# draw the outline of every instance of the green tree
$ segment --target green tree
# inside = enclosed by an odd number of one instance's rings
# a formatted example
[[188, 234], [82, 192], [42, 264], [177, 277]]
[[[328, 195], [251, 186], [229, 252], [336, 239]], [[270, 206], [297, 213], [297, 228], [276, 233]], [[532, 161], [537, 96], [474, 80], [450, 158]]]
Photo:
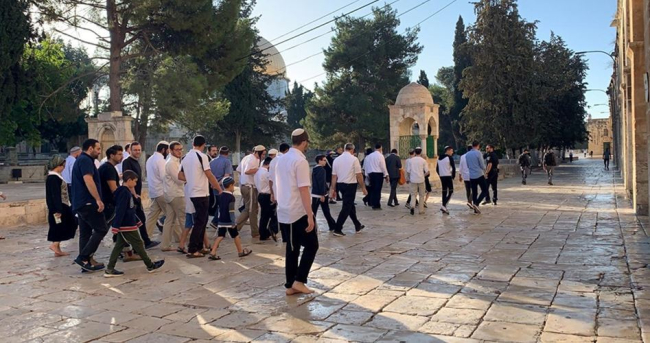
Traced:
[[289, 92], [284, 100], [287, 112], [287, 122], [290, 128], [294, 128], [301, 127], [301, 122], [307, 115], [307, 104], [314, 95], [311, 91], [307, 90], [296, 82], [294, 82], [292, 90]]
[[16, 113], [12, 111], [15, 104], [19, 102], [23, 94], [26, 79], [20, 63], [26, 45], [32, 36], [32, 29], [28, 14], [29, 1], [17, 0], [0, 0], [0, 145], [11, 144], [13, 140], [13, 135], [23, 118], [14, 116]]
[[396, 11], [389, 6], [373, 9], [373, 18], [342, 18], [336, 22], [336, 34], [332, 39], [331, 45], [325, 50], [325, 61], [323, 66], [327, 73], [327, 78], [323, 86], [315, 88], [315, 97], [311, 103], [305, 123], [313, 134], [316, 145], [323, 147], [346, 141], [356, 141], [362, 148], [366, 141], [374, 141], [387, 142], [389, 137], [389, 122], [386, 107], [393, 102], [401, 88], [408, 83], [408, 68], [414, 65], [423, 47], [416, 43], [418, 29], [409, 29], [403, 34], [398, 33], [400, 22], [396, 15]]
[[420, 73], [417, 83], [424, 86], [424, 87], [429, 88], [430, 85], [429, 80], [425, 71], [424, 70], [420, 70]]
[[524, 146], [534, 134], [535, 112], [538, 108], [538, 97], [536, 93], [535, 82], [531, 75], [535, 68], [534, 56], [535, 24], [527, 22], [520, 17], [515, 0], [481, 0], [475, 4], [476, 21], [469, 31], [469, 42], [471, 46], [472, 65], [463, 71], [463, 77], [459, 85], [465, 96], [469, 100], [467, 105], [463, 110], [463, 127], [469, 138], [497, 145], [505, 149]]

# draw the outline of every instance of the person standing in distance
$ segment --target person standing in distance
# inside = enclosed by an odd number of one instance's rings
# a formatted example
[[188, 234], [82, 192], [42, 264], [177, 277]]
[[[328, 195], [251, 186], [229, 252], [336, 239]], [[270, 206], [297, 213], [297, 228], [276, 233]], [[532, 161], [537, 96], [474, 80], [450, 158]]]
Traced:
[[[492, 202], [496, 207], [498, 198], [498, 168], [499, 160], [493, 145], [488, 144], [486, 147], [486, 165], [487, 165], [485, 174], [486, 174], [487, 183], [492, 189], [493, 194], [492, 198]], [[487, 194], [485, 201], [482, 205], [490, 204], [490, 199], [489, 188], [486, 194]]]
[[401, 160], [397, 154], [397, 149], [392, 149], [390, 155], [385, 158], [385, 162], [387, 170], [389, 175], [390, 189], [390, 193], [387, 206], [394, 207], [399, 205], [396, 195], [396, 189], [398, 185], [400, 177], [400, 171], [402, 167]]
[[410, 198], [416, 201], [417, 205], [410, 207], [410, 212], [413, 216], [415, 211], [415, 206], [418, 206], [419, 214], [424, 214], [425, 192], [425, 179], [429, 172], [428, 164], [425, 159], [421, 157], [422, 151], [422, 147], [415, 147], [414, 152], [415, 156], [411, 158], [407, 166], [407, 179], [410, 185]]
[[166, 159], [169, 151], [169, 143], [165, 141], [160, 141], [156, 147], [156, 152], [146, 161], [146, 169], [150, 202], [150, 204], [146, 219], [146, 226], [147, 234], [151, 237], [154, 232], [154, 227], [156, 227], [156, 223], [161, 217], [165, 216], [166, 204], [164, 198], [165, 168]]
[[[309, 273], [319, 247], [317, 234], [314, 223], [313, 213], [311, 208], [310, 179], [309, 165], [304, 154], [309, 146], [309, 135], [304, 129], [297, 129], [292, 132], [292, 147], [277, 163], [274, 183], [277, 184], [277, 208], [278, 220], [284, 231], [288, 233], [289, 241], [286, 245], [286, 262], [285, 267], [286, 281], [285, 286], [287, 296], [301, 293], [308, 294], [314, 292], [306, 286]], [[300, 251], [303, 246], [302, 258]]]
[[531, 165], [532, 164], [530, 155], [528, 149], [524, 149], [523, 153], [519, 156], [518, 161], [521, 170], [522, 182], [523, 185], [526, 185], [527, 177], [530, 171]]
[[151, 240], [148, 234], [146, 226], [146, 217], [144, 213], [141, 196], [143, 183], [142, 182], [142, 169], [139, 160], [142, 153], [142, 145], [138, 142], [132, 142], [130, 146], [131, 150], [130, 156], [122, 162], [122, 168], [123, 172], [130, 170], [134, 171], [137, 176], [137, 182], [135, 188], [133, 189], [134, 193], [136, 209], [136, 215], [140, 221], [143, 221], [143, 225], [139, 227], [140, 234], [145, 245], [145, 249], [150, 249], [159, 245], [161, 242], [153, 241]]
[[[472, 203], [469, 207], [474, 210], [474, 214], [480, 214], [479, 205], [484, 200], [487, 195], [487, 184], [485, 178], [485, 166], [483, 157], [480, 151], [480, 145], [476, 140], [472, 144], [472, 149], [466, 155], [466, 159], [467, 167], [469, 170], [470, 181], [472, 189]], [[480, 195], [478, 191], [479, 186], [481, 190]]]
[[440, 156], [436, 167], [436, 171], [440, 177], [442, 189], [442, 205], [440, 211], [449, 216], [449, 212], [446, 206], [449, 202], [453, 193], [453, 182], [456, 172], [455, 163], [452, 157], [454, 152], [453, 147], [446, 146], [444, 149], [444, 155]]
[[548, 181], [548, 185], [553, 185], [553, 177], [554, 169], [557, 164], [555, 155], [553, 151], [549, 149], [545, 154], [543, 158], [543, 168], [545, 172], [546, 170]]
[[381, 144], [377, 143], [375, 146], [375, 151], [368, 155], [365, 159], [364, 167], [367, 177], [369, 178], [371, 190], [369, 200], [370, 205], [372, 206], [373, 210], [381, 210], [381, 192], [384, 180], [389, 181], [389, 176]]
[[609, 170], [610, 158], [611, 154], [609, 148], [607, 148], [604, 152], [603, 157], [605, 170]]
[[187, 185], [187, 192], [185, 196], [190, 198], [195, 210], [194, 223], [190, 238], [187, 257], [192, 258], [203, 257], [204, 253], [202, 251], [208, 219], [209, 203], [209, 190], [210, 184], [219, 194], [223, 191], [211, 171], [207, 156], [203, 152], [206, 146], [206, 141], [205, 137], [199, 135], [194, 138], [193, 143], [193, 148], [185, 157], [182, 161], [178, 177], [182, 181], [186, 181]]
[[338, 217], [333, 235], [339, 237], [345, 236], [342, 230], [348, 215], [354, 223], [356, 232], [359, 232], [366, 227], [361, 224], [356, 215], [356, 208], [354, 202], [358, 185], [361, 185], [362, 191], [364, 196], [369, 194], [364, 184], [361, 166], [358, 158], [353, 155], [355, 151], [355, 145], [349, 142], [345, 146], [345, 151], [335, 159], [332, 168], [332, 182], [330, 195], [333, 199], [337, 194], [337, 190], [341, 190], [343, 203]]
[[83, 151], [76, 160], [72, 172], [72, 191], [73, 195], [72, 199], [73, 203], [72, 210], [78, 215], [80, 236], [79, 239], [79, 253], [74, 262], [80, 266], [83, 270], [91, 272], [105, 268], [103, 264], [93, 264], [92, 258], [104, 237], [108, 231], [108, 227], [104, 215], [104, 205], [101, 198], [101, 190], [99, 173], [93, 161], [101, 154], [101, 147], [99, 142], [94, 139], [87, 139], [82, 146]]

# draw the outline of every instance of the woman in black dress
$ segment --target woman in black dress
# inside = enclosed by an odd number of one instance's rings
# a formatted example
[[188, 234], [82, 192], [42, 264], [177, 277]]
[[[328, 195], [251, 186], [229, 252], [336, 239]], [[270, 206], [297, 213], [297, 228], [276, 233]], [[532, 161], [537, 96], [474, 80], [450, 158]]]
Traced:
[[68, 189], [66, 182], [62, 178], [61, 173], [65, 166], [65, 159], [55, 154], [48, 164], [49, 172], [46, 181], [46, 201], [48, 209], [48, 220], [49, 226], [48, 237], [48, 241], [52, 242], [50, 248], [54, 253], [56, 257], [67, 256], [70, 254], [62, 251], [59, 242], [74, 238], [77, 227], [76, 222], [71, 210]]

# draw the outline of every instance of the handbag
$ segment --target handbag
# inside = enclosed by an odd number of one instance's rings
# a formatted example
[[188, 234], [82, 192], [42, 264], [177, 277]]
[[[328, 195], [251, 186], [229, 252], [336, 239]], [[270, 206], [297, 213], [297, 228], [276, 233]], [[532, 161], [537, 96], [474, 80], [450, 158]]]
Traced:
[[400, 177], [398, 183], [400, 185], [404, 185], [406, 182], [405, 172], [403, 168], [400, 168]]

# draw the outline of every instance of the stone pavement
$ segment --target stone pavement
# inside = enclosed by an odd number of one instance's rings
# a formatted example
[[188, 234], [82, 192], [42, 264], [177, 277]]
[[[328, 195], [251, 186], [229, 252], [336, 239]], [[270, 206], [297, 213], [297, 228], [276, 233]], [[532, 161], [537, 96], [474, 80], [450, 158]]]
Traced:
[[[368, 229], [355, 235], [350, 225], [348, 237], [336, 238], [323, 231], [319, 234], [320, 248], [309, 284], [318, 291], [314, 296], [284, 296], [283, 246], [278, 243], [252, 244], [248, 229], [243, 230], [244, 245], [253, 249], [253, 256], [237, 258], [232, 240], [223, 241], [220, 253], [223, 261], [189, 260], [179, 254], [151, 251], [153, 256], [167, 259], [164, 269], [149, 275], [139, 261], [117, 265], [127, 273], [123, 278], [104, 279], [101, 273], [81, 274], [69, 258], [54, 258], [47, 247], [45, 226], [0, 230], [8, 238], [0, 243], [0, 336], [3, 342], [33, 341], [38, 342], [201, 342], [205, 341], [304, 342], [466, 342], [489, 341], [528, 342], [636, 342], [650, 342], [650, 271], [646, 264], [650, 257], [650, 241], [641, 222], [634, 216], [616, 173], [603, 171], [599, 160], [585, 160], [557, 168], [554, 187], [547, 186], [542, 172], [535, 172], [524, 187], [516, 177], [501, 182], [499, 206], [485, 206], [483, 216], [472, 215], [463, 203], [464, 190], [457, 190], [449, 217], [438, 213], [439, 196], [433, 195], [426, 216], [410, 216], [404, 207], [387, 208], [380, 212], [360, 207], [359, 216]], [[96, 258], [105, 262], [111, 249], [107, 238]], [[75, 251], [76, 240], [64, 244], [65, 250]], [[333, 205], [337, 214], [341, 205]], [[319, 216], [321, 227], [327, 226]]]

